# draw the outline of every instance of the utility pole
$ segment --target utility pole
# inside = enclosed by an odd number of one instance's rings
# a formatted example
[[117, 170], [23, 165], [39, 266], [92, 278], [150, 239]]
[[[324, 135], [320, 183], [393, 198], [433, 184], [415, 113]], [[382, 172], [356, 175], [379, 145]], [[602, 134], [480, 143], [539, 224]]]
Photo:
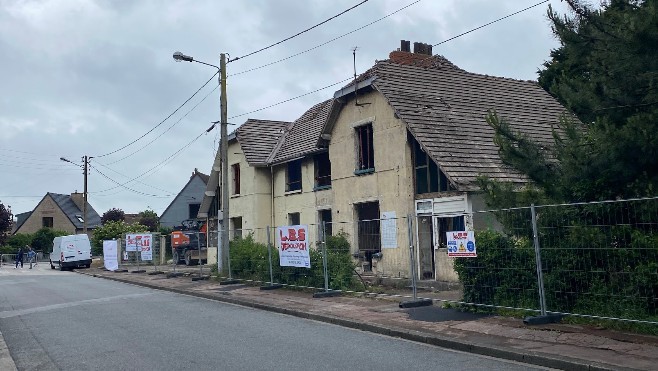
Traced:
[[229, 202], [228, 175], [228, 139], [227, 128], [228, 124], [227, 113], [226, 69], [226, 57], [224, 53], [220, 53], [220, 89], [221, 129], [220, 152], [221, 162], [221, 186], [222, 200], [221, 204], [222, 214], [222, 223], [221, 250], [218, 239], [218, 271], [224, 273], [229, 267]]
[[87, 206], [88, 190], [87, 186], [88, 182], [88, 164], [89, 158], [86, 154], [83, 159], [84, 159], [84, 174], [83, 207], [83, 234], [87, 234]]

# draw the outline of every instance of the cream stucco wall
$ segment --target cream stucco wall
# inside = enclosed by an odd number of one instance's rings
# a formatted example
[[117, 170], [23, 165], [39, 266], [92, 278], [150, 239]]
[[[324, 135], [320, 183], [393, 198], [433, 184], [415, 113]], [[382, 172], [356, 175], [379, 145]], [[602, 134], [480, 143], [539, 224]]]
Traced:
[[[229, 145], [228, 151], [229, 177], [229, 213], [230, 218], [242, 217], [242, 221], [243, 237], [252, 232], [255, 239], [259, 242], [265, 243], [268, 240], [265, 231], [266, 226], [270, 224], [271, 218], [271, 193], [270, 180], [271, 174], [269, 168], [255, 167], [249, 165], [240, 145], [237, 141], [232, 141]], [[240, 163], [240, 194], [234, 194], [233, 183], [232, 165]], [[229, 237], [233, 236], [233, 230], [230, 230]], [[231, 223], [231, 229], [234, 229]]]
[[34, 233], [43, 227], [42, 220], [43, 217], [53, 217], [53, 229], [58, 230], [65, 231], [71, 234], [76, 234], [76, 229], [74, 225], [49, 195], [47, 195], [36, 207], [30, 216], [16, 232], [17, 233]]
[[[358, 96], [361, 106], [356, 106], [352, 99], [343, 107], [332, 131], [329, 152], [332, 166], [333, 218], [334, 222], [348, 222], [334, 227], [334, 233], [343, 230], [350, 234], [353, 253], [358, 250], [356, 240], [357, 230], [355, 205], [364, 202], [378, 201], [380, 212], [395, 212], [397, 219], [397, 248], [382, 248], [383, 257], [377, 262], [376, 273], [387, 276], [409, 277], [409, 246], [406, 215], [414, 212], [413, 179], [413, 171], [410, 146], [407, 142], [406, 126], [395, 116], [393, 111], [382, 95], [376, 91]], [[356, 159], [355, 125], [361, 124], [372, 121], [375, 173], [357, 176], [354, 174]]]
[[[331, 208], [331, 197], [327, 195], [331, 190], [319, 191], [314, 191], [315, 176], [314, 175], [314, 162], [312, 157], [307, 157], [302, 160], [302, 189], [298, 191], [286, 192], [286, 180], [287, 164], [273, 166], [274, 180], [274, 226], [284, 226], [289, 225], [288, 214], [293, 213], [300, 213], [300, 224], [305, 224], [309, 226], [309, 241], [313, 247], [316, 244], [318, 235], [318, 210], [322, 208]], [[318, 201], [322, 205], [318, 209]]]

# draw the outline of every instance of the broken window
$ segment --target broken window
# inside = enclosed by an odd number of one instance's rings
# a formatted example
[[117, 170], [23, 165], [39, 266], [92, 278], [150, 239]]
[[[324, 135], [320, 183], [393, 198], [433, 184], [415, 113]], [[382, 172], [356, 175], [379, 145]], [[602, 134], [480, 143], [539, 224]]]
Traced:
[[332, 236], [332, 214], [331, 209], [327, 209], [318, 211], [319, 233], [319, 239], [323, 241], [323, 224], [324, 226], [324, 231], [326, 234], [326, 236]]
[[233, 164], [231, 167], [232, 173], [233, 191], [232, 195], [239, 195], [240, 193], [240, 164]]
[[243, 230], [242, 223], [242, 217], [233, 217], [235, 218], [230, 218], [230, 224], [231, 222], [230, 229], [231, 231], [234, 239], [238, 238], [242, 238], [242, 228]]
[[416, 188], [416, 194], [420, 194], [438, 192], [442, 192], [454, 190], [444, 173], [440, 170], [436, 164], [423, 150], [417, 141], [413, 140], [413, 147]]
[[372, 124], [366, 124], [355, 128], [356, 132], [357, 159], [356, 170], [358, 172], [363, 172], [369, 170], [374, 170], [375, 167], [374, 162], [373, 133], [373, 129]]
[[200, 203], [195, 203], [191, 204], [188, 204], [188, 219], [196, 219], [200, 208]]
[[327, 187], [331, 186], [331, 165], [328, 152], [324, 152], [315, 156], [314, 159], [315, 185], [316, 188], [323, 187]]
[[302, 161], [300, 158], [299, 160], [295, 160], [287, 163], [287, 168], [286, 177], [287, 175], [286, 184], [286, 191], [296, 191], [302, 189]]
[[298, 212], [294, 213], [289, 213], [288, 216], [288, 224], [291, 225], [299, 225], [300, 223], [300, 213]]

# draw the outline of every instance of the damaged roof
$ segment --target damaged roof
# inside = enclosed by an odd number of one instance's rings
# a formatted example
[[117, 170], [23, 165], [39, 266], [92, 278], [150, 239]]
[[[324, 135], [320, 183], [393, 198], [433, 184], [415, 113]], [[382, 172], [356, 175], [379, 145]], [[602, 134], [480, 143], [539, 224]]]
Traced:
[[[525, 183], [529, 181], [525, 175], [503, 163], [494, 140], [494, 131], [484, 120], [490, 111], [495, 111], [499, 117], [509, 123], [511, 128], [549, 146], [553, 143], [552, 128], [567, 110], [535, 82], [496, 77], [468, 72], [458, 68], [444, 57], [397, 51], [391, 53], [390, 59], [378, 62], [369, 70], [356, 79], [358, 89], [366, 87], [374, 88], [382, 94], [412, 135], [458, 189], [463, 191], [478, 189], [476, 179], [480, 174], [496, 180], [517, 183]], [[337, 92], [336, 99], [343, 92], [354, 92], [353, 84]], [[324, 132], [330, 133], [334, 122], [329, 122]]]

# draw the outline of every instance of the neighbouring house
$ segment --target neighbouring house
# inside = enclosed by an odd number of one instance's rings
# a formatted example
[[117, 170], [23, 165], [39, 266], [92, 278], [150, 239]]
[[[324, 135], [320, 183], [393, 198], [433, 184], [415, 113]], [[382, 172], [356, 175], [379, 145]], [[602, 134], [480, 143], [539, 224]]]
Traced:
[[11, 234], [14, 234], [18, 227], [20, 227], [31, 214], [33, 212], [29, 211], [25, 212], [15, 215], [14, 216], [16, 220], [13, 223], [12, 227]]
[[159, 219], [160, 226], [171, 228], [181, 226], [183, 221], [191, 219], [196, 220], [206, 189], [209, 180], [209, 176], [200, 172], [195, 168], [187, 183], [176, 196], [161, 215]]
[[[73, 193], [69, 195], [48, 192], [26, 218], [19, 219], [14, 234], [23, 233], [23, 234], [34, 233], [40, 229], [45, 227], [63, 231], [73, 234], [78, 234], [83, 232], [83, 207], [84, 197], [83, 193]], [[87, 202], [87, 224], [88, 234], [91, 235], [94, 229], [101, 225], [101, 218], [91, 205]]]
[[[229, 146], [230, 208], [231, 229], [261, 230], [268, 226], [333, 223], [329, 233], [346, 232], [361, 270], [389, 276], [410, 277], [410, 262], [406, 218], [412, 216], [416, 250], [414, 254], [419, 278], [446, 281], [458, 280], [445, 247], [445, 231], [481, 228], [485, 222], [472, 212], [484, 209], [484, 202], [477, 184], [478, 175], [521, 185], [529, 183], [527, 177], [503, 163], [493, 140], [495, 134], [484, 118], [493, 110], [517, 130], [548, 146], [553, 140], [553, 126], [567, 110], [535, 82], [489, 76], [464, 71], [440, 55], [432, 55], [430, 45], [414, 42], [414, 51], [410, 52], [410, 42], [403, 41], [400, 49], [392, 52], [387, 60], [380, 61], [334, 95], [333, 99], [317, 104], [292, 123], [279, 123], [274, 131], [284, 128], [280, 135], [272, 135], [272, 127], [245, 123], [237, 132]], [[217, 206], [218, 181], [210, 179], [199, 217], [208, 217]], [[259, 149], [259, 161], [248, 161], [247, 153]], [[386, 237], [382, 238], [382, 224], [378, 219], [388, 219]], [[241, 129], [257, 141], [239, 140]], [[235, 194], [236, 178], [242, 190]], [[217, 159], [213, 171], [220, 169]], [[248, 173], [261, 175], [243, 177]], [[315, 240], [319, 232], [310, 237]]]

